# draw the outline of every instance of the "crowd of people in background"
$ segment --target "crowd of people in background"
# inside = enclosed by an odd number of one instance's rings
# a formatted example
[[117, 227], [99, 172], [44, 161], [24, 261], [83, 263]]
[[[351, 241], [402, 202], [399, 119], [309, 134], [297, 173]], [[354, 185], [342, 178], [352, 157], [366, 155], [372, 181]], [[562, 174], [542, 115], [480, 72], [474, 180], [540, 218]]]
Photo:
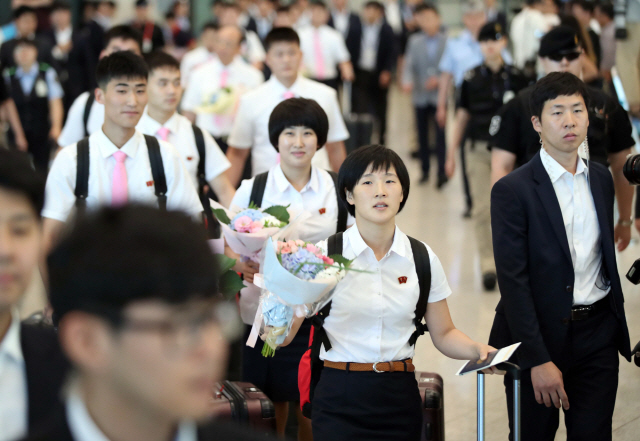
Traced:
[[[36, 242], [51, 254], [51, 302], [65, 348], [78, 374], [68, 389], [67, 408], [72, 436], [96, 431], [86, 407], [97, 409], [101, 392], [143, 421], [145, 412], [164, 416], [144, 428], [162, 437], [175, 425], [178, 441], [202, 439], [207, 429], [181, 423], [206, 413], [206, 399], [195, 390], [208, 381], [200, 372], [185, 374], [178, 362], [162, 372], [159, 347], [144, 361], [137, 356], [145, 341], [119, 342], [93, 319], [94, 314], [123, 330], [168, 326], [184, 330], [189, 319], [200, 320], [198, 329], [219, 325], [221, 318], [212, 314], [218, 276], [204, 269], [212, 262], [200, 239], [219, 235], [209, 202], [249, 207], [258, 181], [263, 183], [262, 207], [281, 204], [312, 213], [303, 239], [318, 242], [350, 226], [349, 249], [366, 248], [358, 233], [371, 214], [355, 203], [355, 186], [365, 172], [394, 190], [398, 212], [408, 197], [408, 171], [391, 148], [370, 149], [371, 158], [354, 155], [353, 139], [386, 144], [390, 91], [408, 94], [418, 142], [411, 156], [421, 164], [419, 184], [444, 188], [457, 171], [464, 179], [465, 216], [473, 219], [484, 291], [510, 284], [500, 268], [509, 265], [509, 250], [496, 248], [492, 232], [499, 226], [508, 238], [510, 225], [497, 220], [491, 188], [508, 174], [515, 183], [514, 169], [551, 168], [539, 145], [553, 144], [553, 134], [542, 126], [544, 104], [566, 95], [582, 97], [578, 124], [588, 138], [576, 148], [580, 156], [610, 169], [618, 220], [611, 228], [618, 252], [629, 246], [634, 218], [633, 191], [622, 174], [624, 162], [635, 146], [631, 118], [640, 118], [640, 1], [630, 0], [622, 12], [609, 0], [526, 0], [518, 11], [509, 11], [495, 0], [467, 0], [460, 3], [460, 29], [445, 25], [438, 3], [415, 0], [366, 0], [357, 11], [348, 0], [213, 0], [205, 25], [196, 28], [190, 1], [178, 0], [162, 11], [150, 0], [135, 0], [135, 14], [127, 21], [116, 21], [118, 1], [82, 1], [79, 20], [74, 23], [72, 5], [63, 0], [13, 0], [11, 21], [0, 28], [0, 120], [0, 207], [0, 222], [22, 222], [31, 235], [19, 248], [24, 260], [23, 277], [37, 266]], [[284, 434], [289, 403], [297, 400], [297, 363], [307, 346], [311, 325], [305, 322], [293, 343], [273, 362], [246, 348], [236, 374], [252, 380], [275, 404], [278, 435]], [[131, 289], [131, 297], [149, 307], [137, 309], [98, 283], [88, 299], [67, 271], [70, 265], [80, 272], [105, 268], [104, 278], [124, 273], [123, 283], [137, 286], [154, 277], [161, 292], [150, 296]], [[240, 293], [239, 310], [247, 336], [256, 313], [259, 290], [252, 282], [259, 264], [242, 259], [227, 247], [224, 253], [237, 260], [234, 268], [249, 285]], [[44, 410], [24, 412], [23, 399], [10, 411], [0, 404], [0, 441], [20, 438], [42, 421]], [[491, 347], [475, 342], [427, 311], [426, 319], [433, 334], [456, 347], [443, 353], [485, 356]], [[0, 295], [0, 368], [3, 364], [2, 340], [33, 332], [13, 324], [21, 287], [7, 300]], [[529, 369], [553, 361], [560, 350], [538, 351], [543, 337], [518, 328], [526, 350], [537, 353], [525, 363]], [[156, 215], [141, 207], [101, 211], [70, 237], [64, 234], [73, 219], [104, 206], [121, 207], [129, 203], [153, 205], [170, 211]], [[451, 293], [439, 261], [431, 251], [434, 274], [441, 286], [430, 302], [439, 302]], [[160, 403], [172, 401], [176, 378], [193, 382], [192, 394], [163, 409]], [[328, 413], [323, 418], [335, 425], [312, 430], [321, 439], [329, 439], [344, 426]], [[7, 390], [25, 397], [29, 377], [18, 387], [0, 378], [0, 402]], [[491, 339], [501, 344], [514, 343], [505, 333], [499, 310]], [[299, 440], [313, 439], [311, 424], [298, 412]], [[618, 278], [594, 304], [622, 294]], [[227, 356], [212, 350], [205, 354], [208, 369], [224, 369], [213, 359]], [[250, 434], [216, 425], [230, 439], [252, 439]], [[77, 253], [84, 240], [96, 248], [91, 262]], [[124, 263], [107, 250], [116, 245], [133, 253]], [[412, 419], [389, 440], [417, 430]], [[54, 427], [55, 439], [69, 439], [67, 426]], [[345, 179], [344, 161], [363, 172]], [[187, 233], [194, 221], [206, 225], [206, 233]], [[184, 246], [176, 246], [177, 237], [162, 236], [169, 232], [189, 237]], [[96, 411], [106, 421], [117, 421], [119, 413]], [[613, 249], [605, 248], [607, 266], [615, 269]], [[4, 186], [27, 197], [17, 204]], [[149, 372], [149, 378], [127, 375], [126, 369]], [[162, 255], [155, 268], [147, 261], [154, 252]], [[561, 386], [550, 399], [567, 401]], [[539, 380], [529, 378], [528, 388], [540, 392]], [[338, 323], [328, 323], [337, 335], [347, 332]], [[193, 253], [200, 265], [191, 266], [184, 253]], [[603, 393], [608, 413], [614, 410], [610, 395]], [[628, 358], [628, 334], [619, 351]], [[35, 172], [24, 157], [6, 149], [27, 152]], [[510, 198], [505, 179], [497, 191]], [[196, 309], [204, 303], [210, 309], [206, 318]], [[20, 378], [20, 368], [12, 365], [11, 378]], [[69, 368], [61, 358], [54, 373]], [[50, 342], [51, 334], [27, 337]], [[29, 407], [39, 398], [28, 389]], [[449, 317], [446, 305], [432, 308]], [[149, 408], [132, 410], [137, 399]], [[52, 405], [56, 397], [46, 396], [42, 405]], [[188, 343], [173, 344], [181, 355]], [[177, 286], [175, 281], [188, 279], [192, 285]], [[126, 235], [127, 227], [145, 236]], [[608, 180], [596, 169], [608, 192]], [[51, 378], [60, 387], [63, 374]], [[351, 187], [337, 188], [352, 177]], [[110, 390], [114, 384], [132, 391]], [[395, 213], [384, 222], [395, 225]], [[597, 428], [606, 434], [607, 420]], [[152, 382], [165, 386], [154, 392]], [[118, 440], [118, 429], [107, 433]]]

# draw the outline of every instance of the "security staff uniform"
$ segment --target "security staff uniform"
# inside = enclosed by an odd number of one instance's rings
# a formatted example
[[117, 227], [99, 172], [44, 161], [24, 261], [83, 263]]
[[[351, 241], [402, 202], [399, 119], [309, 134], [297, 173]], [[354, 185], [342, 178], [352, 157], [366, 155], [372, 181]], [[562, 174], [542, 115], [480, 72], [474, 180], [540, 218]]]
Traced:
[[[491, 290], [495, 284], [495, 265], [493, 255], [490, 222], [491, 154], [487, 147], [490, 139], [489, 130], [492, 116], [520, 90], [526, 86], [526, 79], [518, 69], [512, 66], [504, 65], [495, 73], [484, 63], [467, 72], [460, 88], [457, 107], [466, 110], [470, 116], [465, 133], [465, 154], [470, 187], [473, 203], [473, 215], [481, 269], [486, 287]], [[503, 38], [501, 25], [494, 22], [486, 25], [480, 30], [479, 41], [498, 40]]]

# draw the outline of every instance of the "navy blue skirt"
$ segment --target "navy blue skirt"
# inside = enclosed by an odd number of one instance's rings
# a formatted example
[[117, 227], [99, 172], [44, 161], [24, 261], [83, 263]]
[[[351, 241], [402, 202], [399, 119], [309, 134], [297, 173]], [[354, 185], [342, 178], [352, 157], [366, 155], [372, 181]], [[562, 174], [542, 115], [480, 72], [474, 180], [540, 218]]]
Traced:
[[364, 372], [349, 372], [325, 367], [315, 390], [312, 405], [312, 427], [314, 441], [420, 441], [422, 424], [421, 400], [417, 382], [414, 373], [400, 372], [386, 373]]
[[[261, 353], [264, 343], [260, 338], [254, 348], [244, 345], [243, 350], [243, 381], [252, 383], [261, 390], [274, 402], [280, 402], [299, 401], [298, 376], [298, 369], [300, 361], [309, 344], [311, 325], [310, 320], [305, 319], [297, 334], [288, 346], [277, 349], [274, 357], [263, 357]], [[246, 324], [244, 341], [246, 342], [252, 327]]]

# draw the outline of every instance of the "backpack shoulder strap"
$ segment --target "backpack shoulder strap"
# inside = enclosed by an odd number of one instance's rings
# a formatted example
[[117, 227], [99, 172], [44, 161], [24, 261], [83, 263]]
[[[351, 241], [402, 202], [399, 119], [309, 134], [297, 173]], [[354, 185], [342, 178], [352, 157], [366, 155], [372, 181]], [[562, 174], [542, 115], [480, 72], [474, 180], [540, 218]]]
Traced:
[[198, 178], [199, 184], [202, 186], [206, 184], [205, 167], [206, 154], [204, 137], [203, 133], [201, 129], [195, 125], [192, 125], [196, 145], [199, 156], [198, 169], [197, 167]]
[[261, 207], [266, 185], [269, 171], [256, 175], [254, 178], [250, 201], [258, 207]]
[[332, 171], [328, 171], [332, 178], [333, 179], [337, 202], [338, 209], [337, 226], [336, 231], [340, 233], [346, 231], [347, 227], [348, 212], [347, 208], [342, 200], [340, 196], [340, 191], [338, 187], [338, 174]]
[[431, 270], [429, 253], [426, 246], [420, 241], [408, 236], [410, 242], [414, 260], [415, 268], [418, 278], [420, 292], [418, 301], [415, 312], [415, 323], [416, 329], [409, 339], [409, 344], [414, 345], [419, 337], [429, 330], [423, 320], [426, 313], [431, 284]]
[[91, 109], [93, 104], [95, 100], [95, 92], [89, 90], [89, 94], [85, 106], [83, 116], [83, 125], [84, 129], [85, 137], [89, 136], [90, 134], [88, 130], [88, 122]]
[[88, 195], [89, 167], [89, 138], [85, 137], [77, 143], [77, 166], [75, 192], [76, 200], [75, 205], [77, 209], [83, 211], [86, 207], [86, 199]]
[[148, 135], [144, 135], [148, 151], [152, 174], [154, 180], [155, 194], [158, 199], [159, 208], [162, 210], [166, 210], [167, 198], [167, 186], [165, 173], [159, 143], [156, 137]]

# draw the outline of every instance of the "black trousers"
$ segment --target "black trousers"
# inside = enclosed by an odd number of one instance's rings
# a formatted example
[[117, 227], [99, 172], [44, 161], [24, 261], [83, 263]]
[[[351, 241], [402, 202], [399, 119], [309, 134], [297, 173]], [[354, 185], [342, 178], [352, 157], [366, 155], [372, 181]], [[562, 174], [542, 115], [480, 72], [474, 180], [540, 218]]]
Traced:
[[355, 113], [365, 113], [373, 115], [377, 120], [379, 124], [380, 144], [385, 144], [386, 124], [386, 117], [388, 102], [387, 94], [389, 88], [382, 88], [379, 83], [379, 73], [357, 69], [355, 73], [355, 80], [353, 84], [352, 111]]
[[[563, 360], [553, 361], [562, 372], [564, 384], [570, 407], [565, 413], [565, 420], [568, 441], [610, 441], [612, 437], [612, 417], [617, 393], [619, 360], [616, 342], [620, 329], [617, 318], [612, 312], [606, 311], [586, 320], [569, 322], [569, 335], [566, 343]], [[553, 441], [559, 424], [559, 410], [554, 407], [549, 408], [536, 402], [531, 380], [531, 369], [522, 371], [521, 395], [522, 441]], [[511, 378], [505, 378], [506, 393], [509, 412], [510, 431], [513, 431], [512, 412], [513, 385]], [[512, 432], [508, 439], [513, 440]]]
[[436, 107], [432, 105], [426, 106], [415, 106], [416, 124], [417, 128], [421, 162], [423, 175], [428, 176], [430, 171], [430, 156], [431, 150], [429, 147], [429, 125], [432, 124], [436, 131], [436, 150], [438, 162], [438, 176], [445, 176], [446, 145], [445, 144], [445, 131], [437, 123], [435, 117], [436, 111]]

